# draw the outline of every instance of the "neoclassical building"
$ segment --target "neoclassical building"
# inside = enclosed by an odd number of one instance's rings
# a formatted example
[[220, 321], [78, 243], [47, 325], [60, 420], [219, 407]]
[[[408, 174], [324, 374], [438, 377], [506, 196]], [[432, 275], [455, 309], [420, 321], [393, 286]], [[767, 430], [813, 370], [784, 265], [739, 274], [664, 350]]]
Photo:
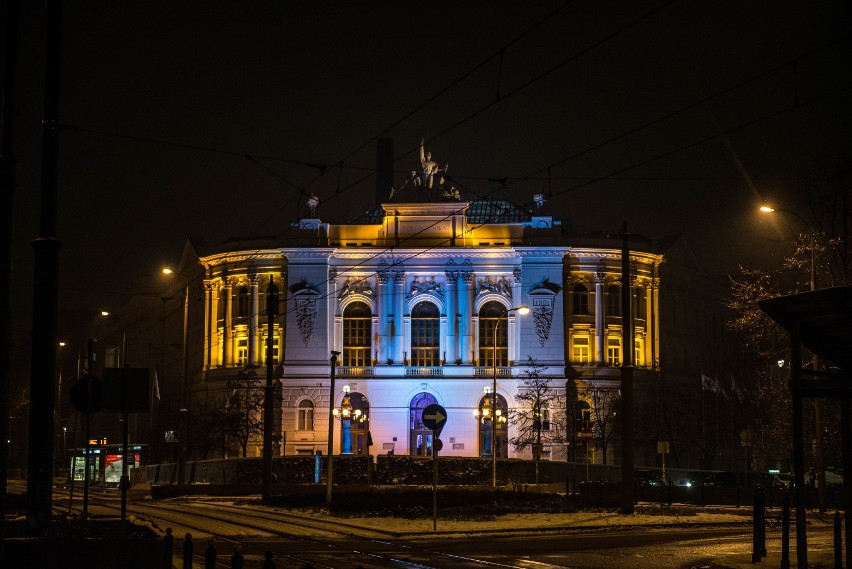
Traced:
[[[547, 213], [540, 195], [533, 210], [495, 199], [463, 200], [458, 191], [424, 172], [422, 178], [415, 172], [376, 209], [347, 224], [324, 223], [314, 214], [318, 202], [309, 200], [312, 216], [301, 220], [278, 239], [232, 242], [199, 259], [205, 271], [203, 373], [192, 397], [214, 397], [228, 393], [228, 384], [247, 366], [258, 366], [258, 377], [264, 377], [270, 326], [275, 379], [280, 385], [280, 414], [276, 414], [276, 454], [313, 454], [327, 449], [329, 421], [334, 421], [334, 450], [341, 453], [429, 455], [432, 447], [432, 432], [424, 427], [422, 410], [437, 402], [449, 412], [441, 437], [444, 456], [529, 456], [530, 450], [516, 451], [511, 443], [518, 427], [510, 419], [523, 406], [518, 400], [532, 358], [555, 395], [543, 411], [545, 428], [569, 427], [573, 412], [588, 426], [594, 401], [587, 393], [590, 386], [617, 389], [623, 350], [621, 295], [621, 252], [619, 240], [582, 243], [566, 235], [560, 222]], [[630, 251], [630, 283], [634, 316], [634, 365], [654, 371], [659, 363], [659, 267], [663, 257], [655, 252]], [[542, 448], [543, 456], [565, 459], [575, 434], [569, 433]], [[331, 355], [336, 355], [334, 392], [330, 391]], [[490, 420], [497, 416], [494, 442]], [[260, 440], [251, 449], [259, 455]]]

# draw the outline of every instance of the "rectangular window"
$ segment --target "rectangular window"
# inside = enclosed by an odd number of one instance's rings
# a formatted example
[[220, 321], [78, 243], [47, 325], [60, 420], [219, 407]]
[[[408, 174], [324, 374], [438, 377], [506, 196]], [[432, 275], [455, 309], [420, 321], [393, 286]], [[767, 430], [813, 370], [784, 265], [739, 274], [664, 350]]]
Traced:
[[314, 408], [300, 408], [298, 411], [297, 426], [297, 430], [302, 431], [312, 431], [314, 422]]
[[611, 366], [616, 366], [620, 365], [621, 357], [621, 340], [618, 338], [607, 338], [607, 363]]
[[573, 356], [572, 358], [574, 363], [583, 364], [590, 364], [590, 356], [589, 337], [581, 337], [573, 337]]
[[[277, 335], [273, 336], [272, 343], [272, 355], [273, 363], [279, 363], [279, 353], [280, 339]], [[263, 354], [262, 356], [264, 366], [267, 364], [267, 345], [268, 339], [265, 333], [263, 335]]]
[[370, 318], [346, 318], [344, 326], [343, 352], [342, 365], [347, 366], [361, 367], [371, 365], [371, 356], [370, 351], [372, 322]]
[[240, 366], [245, 367], [248, 363], [248, 339], [243, 337], [237, 339], [237, 345], [236, 356], [237, 362]]

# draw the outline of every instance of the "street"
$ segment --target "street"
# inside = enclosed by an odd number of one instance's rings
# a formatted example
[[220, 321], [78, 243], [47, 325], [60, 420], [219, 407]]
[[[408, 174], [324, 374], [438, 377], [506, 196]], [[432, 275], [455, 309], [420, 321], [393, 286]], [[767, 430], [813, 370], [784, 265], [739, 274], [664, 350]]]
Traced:
[[[131, 495], [127, 512], [138, 519], [147, 521], [161, 532], [170, 527], [176, 537], [175, 552], [181, 551], [182, 538], [187, 532], [193, 535], [196, 563], [200, 563], [211, 537], [223, 564], [239, 543], [248, 567], [260, 567], [264, 552], [272, 551], [278, 567], [343, 569], [401, 567], [428, 569], [460, 569], [473, 567], [603, 569], [686, 569], [708, 567], [710, 561], [730, 555], [750, 553], [752, 537], [746, 515], [739, 524], [691, 523], [673, 527], [647, 526], [563, 529], [550, 533], [543, 528], [516, 530], [509, 528], [474, 533], [461, 530], [405, 534], [398, 532], [401, 521], [386, 518], [379, 524], [373, 519], [369, 525], [356, 519], [332, 518], [320, 512], [289, 512], [260, 506], [247, 499], [212, 499], [204, 497], [154, 501], [141, 492]], [[90, 494], [89, 511], [91, 516], [115, 516], [118, 512], [118, 492], [98, 490]], [[811, 516], [808, 533], [810, 551], [830, 551], [832, 547], [831, 525]], [[767, 532], [767, 550], [780, 552], [781, 527], [768, 527]], [[58, 489], [54, 494], [56, 511], [68, 511], [68, 494]], [[72, 510], [78, 512], [82, 507], [81, 497], [76, 493]]]

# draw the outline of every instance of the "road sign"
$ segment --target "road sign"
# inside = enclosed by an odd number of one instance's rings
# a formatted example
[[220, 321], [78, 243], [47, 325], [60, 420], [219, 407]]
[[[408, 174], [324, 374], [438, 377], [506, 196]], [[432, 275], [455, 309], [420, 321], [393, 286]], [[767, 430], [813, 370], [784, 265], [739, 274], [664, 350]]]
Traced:
[[593, 438], [593, 434], [591, 428], [585, 428], [581, 429], [577, 435], [578, 439], [585, 442], [591, 441]]
[[[150, 394], [149, 383], [149, 368], [134, 368], [127, 367], [123, 368], [105, 368], [103, 383], [103, 411], [112, 412], [144, 413], [149, 411], [149, 398]], [[124, 383], [126, 409], [122, 409], [122, 383]]]
[[442, 440], [436, 438], [433, 443], [436, 451], [439, 452], [443, 449], [443, 444]]
[[69, 395], [71, 402], [75, 409], [83, 413], [94, 413], [100, 411], [102, 407], [103, 397], [103, 391], [101, 379], [88, 376], [83, 376], [74, 382], [70, 390]]
[[440, 431], [444, 426], [447, 420], [447, 412], [443, 407], [437, 404], [429, 404], [423, 411], [422, 419], [425, 427], [433, 431]]

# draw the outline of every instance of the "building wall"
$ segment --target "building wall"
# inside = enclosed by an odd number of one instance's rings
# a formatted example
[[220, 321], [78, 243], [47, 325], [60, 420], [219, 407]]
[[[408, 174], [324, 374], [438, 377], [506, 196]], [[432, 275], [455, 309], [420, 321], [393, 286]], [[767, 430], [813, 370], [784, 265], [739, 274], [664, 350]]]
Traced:
[[[488, 232], [481, 226], [475, 231], [465, 225], [464, 215], [454, 215], [452, 223], [435, 223], [434, 204], [408, 204], [403, 208], [387, 209], [382, 225], [328, 226], [329, 246], [308, 246], [229, 251], [201, 258], [211, 296], [207, 304], [208, 337], [234, 343], [234, 327], [218, 304], [236, 300], [214, 299], [216, 290], [232, 295], [235, 289], [225, 283], [251, 279], [252, 274], [280, 274], [284, 311], [279, 320], [285, 348], [275, 370], [282, 384], [280, 433], [285, 434], [285, 454], [326, 452], [331, 407], [342, 407], [344, 384], [369, 402], [369, 429], [372, 440], [371, 453], [412, 454], [409, 405], [418, 394], [426, 393], [447, 410], [448, 420], [441, 436], [445, 456], [479, 456], [486, 445], [479, 418], [473, 414], [490, 395], [495, 367], [479, 364], [479, 311], [487, 302], [498, 302], [506, 309], [522, 305], [530, 306], [530, 315], [508, 312], [497, 323], [508, 332], [508, 365], [499, 367], [497, 393], [514, 409], [530, 358], [545, 368], [543, 372], [562, 392], [570, 362], [571, 336], [583, 329], [594, 339], [620, 333], [620, 317], [608, 316], [596, 321], [601, 310], [594, 282], [614, 282], [620, 278], [620, 251], [610, 248], [581, 248], [564, 245], [525, 246], [522, 242], [523, 224], [495, 224]], [[350, 302], [364, 302], [372, 312], [369, 366], [345, 366], [338, 360], [334, 393], [330, 393], [330, 358], [332, 351], [343, 352], [343, 314]], [[421, 367], [411, 365], [412, 309], [423, 300], [439, 307], [440, 351], [436, 365]], [[223, 388], [241, 366], [233, 356], [235, 345], [218, 351], [213, 340], [211, 352], [223, 354], [222, 359], [211, 358], [205, 377], [208, 389]], [[591, 361], [576, 365], [584, 389], [600, 384], [613, 389], [613, 368], [593, 350]], [[655, 294], [645, 296], [648, 317], [636, 328], [643, 341], [642, 366], [655, 367], [658, 348], [654, 338]], [[638, 252], [633, 260], [638, 273], [637, 285], [655, 291], [659, 283], [657, 271], [661, 256]], [[590, 314], [573, 315], [568, 287], [589, 283]], [[304, 400], [313, 403], [313, 429], [298, 430], [299, 406]], [[335, 424], [333, 451], [342, 452], [341, 424]], [[554, 457], [565, 456], [564, 447], [552, 449]], [[508, 424], [508, 439], [516, 435], [516, 426]], [[403, 246], [386, 247], [401, 240]]]

